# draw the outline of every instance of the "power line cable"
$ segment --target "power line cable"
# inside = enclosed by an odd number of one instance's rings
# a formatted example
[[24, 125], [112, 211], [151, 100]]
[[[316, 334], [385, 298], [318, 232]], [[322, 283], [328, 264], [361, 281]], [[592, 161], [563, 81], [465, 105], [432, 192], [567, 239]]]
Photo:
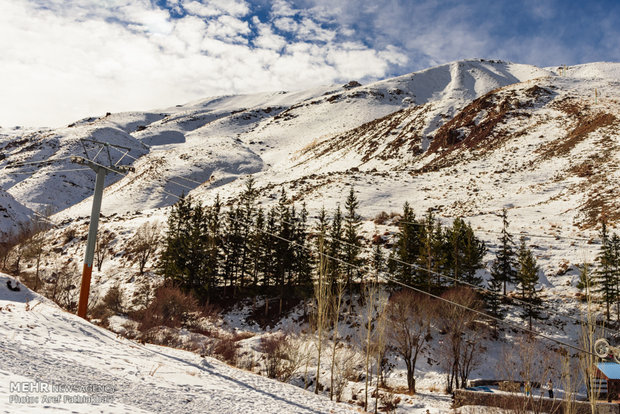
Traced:
[[[181, 176], [178, 176], [177, 179], [181, 179], [200, 185], [204, 184], [204, 182], [200, 182], [192, 179]], [[112, 148], [130, 158], [134, 160], [134, 161], [138, 161], [140, 159], [137, 157], [135, 157], [131, 155], [128, 153], [124, 153], [118, 149], [114, 147], [112, 147]], [[188, 188], [190, 187], [185, 187]], [[194, 189], [193, 187], [192, 190]]]
[[[582, 353], [594, 355], [593, 353], [568, 343], [561, 341], [550, 336], [515, 324], [480, 311], [452, 301], [406, 284], [397, 280], [384, 276], [383, 279], [442, 301], [472, 312], [476, 314], [512, 328], [518, 330], [531, 334]], [[308, 246], [303, 245], [261, 228], [253, 223], [249, 223], [230, 217], [227, 218], [236, 223], [242, 225], [250, 226], [255, 228], [262, 233], [283, 241], [290, 244], [295, 245], [305, 250], [312, 252], [314, 250]], [[356, 265], [322, 252], [317, 253], [322, 256], [359, 270], [363, 270], [365, 266]], [[168, 193], [180, 200], [183, 197]], [[366, 270], [371, 271], [368, 267]]]
[[[571, 240], [591, 242], [592, 239], [580, 237], [563, 236], [559, 235], [555, 236], [556, 235], [544, 235], [532, 233], [523, 232], [519, 232], [514, 235], [523, 235], [534, 238], [541, 238], [556, 239], [554, 240], [561, 239], [566, 239]], [[418, 226], [424, 226], [424, 223], [411, 222], [399, 220], [397, 224], [392, 224], [392, 226], [398, 226], [402, 223], [407, 224]], [[492, 230], [476, 229], [476, 231], [487, 233], [502, 234], [501, 231]]]
[[40, 172], [48, 174], [53, 174], [67, 172], [92, 171], [91, 170], [87, 168], [82, 168], [84, 169], [72, 169], [62, 170], [46, 171], [42, 171], [20, 172], [8, 172], [5, 174], [10, 175], [33, 175], [38, 172]]
[[[523, 331], [563, 346], [573, 349], [577, 351], [594, 355], [593, 353], [565, 342], [558, 340], [547, 335], [512, 323], [483, 312], [449, 300], [433, 294], [391, 278], [383, 276], [384, 279], [391, 282], [429, 296], [442, 301], [449, 303], [462, 309], [467, 310], [484, 317], [510, 327], [514, 329]], [[230, 220], [243, 225], [255, 227], [259, 231], [283, 241], [309, 251], [313, 250], [309, 247], [298, 243], [268, 231], [260, 228], [253, 223], [249, 223], [237, 220], [229, 217]], [[364, 269], [364, 266], [356, 265], [322, 252], [317, 252], [322, 256], [354, 268], [360, 269]]]
[[[403, 261], [397, 258], [388, 256], [386, 260], [391, 260], [400, 264], [408, 266], [423, 271], [441, 278], [453, 281], [458, 284], [465, 285], [473, 289], [497, 296], [502, 297], [525, 306], [531, 306], [544, 311], [548, 312], [551, 310], [541, 305], [539, 305], [506, 295], [500, 292], [494, 292], [487, 288], [473, 284], [439, 272], [414, 264]], [[366, 249], [372, 249], [368, 246], [361, 245], [356, 245], [328, 234], [326, 234], [326, 237], [337, 240], [341, 243], [347, 245], [354, 247], [358, 247]], [[581, 324], [582, 320], [567, 314], [561, 314], [554, 310], [551, 309], [557, 316], [564, 317], [575, 321]], [[620, 334], [620, 330], [609, 329], [597, 324], [596, 326], [603, 329]], [[294, 223], [283, 220], [280, 220], [290, 225], [295, 225]], [[544, 325], [550, 327], [555, 327], [553, 326], [543, 322]]]

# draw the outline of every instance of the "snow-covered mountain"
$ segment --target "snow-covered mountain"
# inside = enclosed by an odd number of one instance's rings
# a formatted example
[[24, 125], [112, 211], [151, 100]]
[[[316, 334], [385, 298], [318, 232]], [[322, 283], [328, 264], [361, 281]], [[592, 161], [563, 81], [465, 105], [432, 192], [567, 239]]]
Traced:
[[[362, 86], [353, 81], [343, 86], [336, 86], [291, 93], [286, 92], [214, 98], [149, 113], [123, 113], [82, 120], [62, 129], [33, 132], [4, 138], [2, 167], [21, 162], [59, 160], [27, 175], [37, 167], [20, 167], [20, 175], [8, 175], [5, 168], [0, 178], [0, 186], [33, 210], [50, 203], [59, 211], [86, 198], [91, 192], [94, 174], [89, 171], [70, 171], [75, 165], [63, 158], [73, 154], [82, 155], [79, 138], [89, 138], [131, 147], [130, 156], [137, 157], [149, 153], [136, 162], [137, 173], [120, 181], [118, 176], [108, 175], [107, 184], [118, 182], [107, 191], [121, 201], [105, 206], [108, 213], [160, 207], [175, 202], [166, 192], [180, 194], [201, 186], [201, 191], [227, 184], [241, 175], [260, 173], [268, 181], [279, 181], [283, 171], [287, 177], [291, 166], [313, 146], [334, 140], [366, 124], [399, 111], [409, 111], [434, 104], [434, 110], [425, 110], [425, 134], [429, 134], [473, 99], [493, 89], [538, 77], [551, 75], [549, 71], [530, 66], [496, 62], [464, 61], [444, 65], [420, 72]], [[327, 157], [318, 157], [316, 162], [329, 165], [315, 170], [338, 170], [341, 163], [332, 164]], [[113, 162], [121, 155], [112, 151]], [[295, 175], [299, 176], [307, 168], [303, 166]]]
[[[51, 204], [62, 220], [88, 217], [95, 173], [68, 160], [69, 155], [85, 155], [80, 138], [94, 139], [132, 148], [120, 163], [132, 163], [137, 171], [128, 175], [108, 174], [102, 214], [126, 216], [147, 210], [164, 220], [166, 209], [182, 194], [189, 194], [209, 203], [218, 193], [225, 199], [232, 197], [244, 186], [240, 177], [252, 175], [263, 192], [264, 201], [272, 200], [283, 186], [295, 200], [306, 202], [311, 213], [323, 206], [330, 209], [342, 200], [345, 187], [355, 185], [362, 215], [369, 220], [382, 211], [397, 211], [408, 200], [419, 215], [431, 207], [447, 220], [462, 215], [480, 229], [494, 231], [499, 223], [496, 213], [506, 206], [517, 231], [589, 238], [602, 213], [612, 225], [620, 216], [620, 207], [614, 193], [618, 185], [618, 133], [620, 63], [592, 63], [559, 70], [496, 61], [466, 60], [362, 86], [356, 82], [304, 91], [218, 97], [145, 113], [120, 113], [85, 119], [61, 129], [0, 133], [0, 189], [15, 200], [2, 196], [0, 207], [15, 213], [0, 215], [0, 232], [13, 227], [30, 212]], [[121, 151], [109, 150], [113, 164], [122, 157]], [[54, 161], [15, 167], [16, 163]], [[97, 160], [108, 163], [105, 151]], [[94, 146], [85, 150], [93, 157]]]
[[10, 194], [3, 190], [0, 190], [0, 234], [8, 234], [12, 232], [16, 232], [19, 230], [18, 225], [20, 223], [27, 222], [32, 216], [33, 212], [29, 209], [14, 199]]
[[[70, 161], [70, 155], [94, 157], [97, 146], [80, 141], [86, 138], [131, 148], [127, 156], [112, 148], [97, 155], [100, 163], [132, 164], [136, 171], [126, 175], [108, 174], [102, 209], [101, 230], [115, 234], [114, 256], [93, 274], [92, 290], [100, 296], [118, 282], [129, 297], [134, 292], [134, 275], [123, 252], [136, 228], [147, 221], [165, 222], [169, 207], [183, 193], [209, 204], [217, 195], [227, 201], [241, 192], [246, 175], [254, 177], [264, 203], [274, 202], [283, 187], [296, 203], [305, 202], [312, 217], [323, 206], [331, 211], [353, 185], [359, 201], [365, 240], [369, 240], [374, 232], [391, 233], [396, 227], [372, 222], [378, 212], [400, 212], [404, 201], [409, 201], [418, 217], [431, 207], [445, 223], [462, 215], [493, 250], [501, 220], [496, 213], [507, 207], [513, 233], [526, 232], [545, 275], [540, 281], [545, 301], [569, 314], [576, 291], [577, 272], [574, 265], [592, 260], [599, 245], [591, 244], [602, 216], [614, 227], [620, 218], [620, 205], [616, 195], [619, 182], [620, 138], [617, 131], [620, 114], [620, 63], [592, 63], [559, 70], [497, 61], [467, 60], [365, 85], [354, 82], [302, 91], [218, 97], [148, 112], [120, 113], [85, 119], [60, 129], [33, 131], [0, 131], [0, 237], [38, 210], [50, 204], [58, 213], [51, 219], [59, 224], [49, 232], [48, 274], [70, 268], [83, 255], [84, 243], [78, 238], [86, 232], [95, 173]], [[203, 362], [186, 354], [133, 345], [80, 322], [29, 293], [30, 299], [1, 298], [12, 301], [32, 333], [12, 322], [4, 327], [21, 335], [14, 347], [32, 346], [43, 355], [55, 346], [70, 347], [71, 362], [82, 355], [69, 341], [100, 342], [106, 354], [137, 361], [130, 368], [114, 363], [106, 371], [136, 376], [123, 384], [138, 389], [155, 364], [173, 364], [175, 374], [185, 366], [194, 371], [179, 376], [198, 403], [204, 403], [192, 378], [204, 376]], [[151, 384], [175, 395], [178, 376], [161, 369], [162, 381]], [[100, 371], [106, 357], [93, 351], [81, 367]], [[243, 375], [216, 364], [209, 362], [208, 368], [215, 377]], [[113, 408], [128, 410], [162, 411], [142, 404], [131, 405], [128, 398]], [[36, 321], [45, 316], [61, 331], [71, 331], [65, 339]], [[556, 334], [559, 339], [572, 338], [578, 328], [572, 325]], [[42, 302], [39, 313], [27, 313], [25, 300]], [[68, 359], [40, 358], [32, 362], [69, 365]], [[21, 367], [10, 365], [10, 378]], [[37, 378], [25, 369], [23, 378]], [[428, 364], [429, 377], [438, 375]]]

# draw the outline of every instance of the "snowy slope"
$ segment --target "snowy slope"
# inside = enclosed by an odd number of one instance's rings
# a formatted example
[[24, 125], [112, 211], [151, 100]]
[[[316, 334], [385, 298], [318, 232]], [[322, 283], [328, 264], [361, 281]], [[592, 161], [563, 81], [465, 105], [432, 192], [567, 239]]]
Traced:
[[32, 215], [32, 211], [18, 202], [8, 193], [0, 189], [0, 238], [1, 238], [11, 232], [14, 232], [18, 230], [18, 223], [27, 222]]
[[[167, 210], [156, 210], [174, 203], [180, 195], [189, 193], [209, 204], [218, 193], [224, 199], [232, 198], [242, 189], [244, 176], [252, 175], [263, 192], [263, 201], [271, 202], [283, 186], [294, 199], [307, 202], [311, 215], [323, 206], [330, 209], [343, 200], [349, 185], [355, 185], [363, 218], [370, 219], [382, 211], [399, 211], [406, 200], [412, 203], [418, 216], [431, 207], [446, 221], [462, 215], [482, 231], [488, 231], [487, 242], [493, 242], [499, 225], [496, 212], [507, 206], [515, 231], [592, 238], [598, 218], [604, 209], [612, 225], [620, 216], [620, 205], [612, 193], [619, 183], [620, 148], [615, 130], [620, 114], [618, 91], [620, 64], [594, 63], [567, 68], [560, 77], [557, 70], [503, 62], [471, 60], [451, 63], [367, 85], [348, 84], [301, 91], [218, 97], [145, 113], [123, 113], [82, 120], [65, 129], [1, 136], [9, 157], [0, 161], [0, 169], [12, 162], [58, 158], [81, 151], [78, 138], [96, 136], [133, 147], [125, 161], [133, 163], [137, 171], [125, 177], [108, 174], [102, 212], [106, 216], [153, 210], [154, 218], [164, 222]], [[61, 211], [58, 220], [89, 216], [94, 173], [87, 171], [49, 173], [77, 166], [66, 161], [44, 167], [31, 175], [9, 175], [0, 170], [0, 187], [31, 210], [50, 202]], [[546, 271], [556, 272], [560, 261], [583, 262], [581, 247], [560, 243], [557, 255], [539, 252]], [[122, 222], [132, 215], [115, 218]]]
[[[291, 180], [291, 165], [296, 164], [304, 150], [376, 119], [407, 108], [435, 102], [436, 110], [429, 115], [429, 131], [437, 128], [444, 119], [480, 95], [498, 87], [543, 76], [549, 76], [551, 72], [531, 66], [500, 62], [462, 61], [443, 65], [420, 72], [366, 85], [352, 83], [342, 86], [332, 86], [297, 92], [266, 93], [251, 95], [218, 97], [156, 111], [140, 116], [136, 113], [114, 114], [93, 122], [97, 125], [113, 124], [150, 147], [149, 157], [136, 164], [137, 175], [119, 181], [110, 191], [108, 213], [116, 213], [165, 206], [175, 200], [167, 192], [178, 196], [200, 186], [200, 193], [211, 190], [247, 174], [257, 174], [269, 181]], [[69, 210], [67, 214], [87, 215], [89, 203], [85, 202], [80, 208]]]
[[[6, 283], [13, 278], [0, 274], [0, 335], [3, 339], [0, 355], [0, 412], [18, 413], [59, 412], [75, 411], [83, 413], [201, 413], [206, 412], [229, 413], [353, 413], [355, 410], [298, 388], [233, 368], [211, 358], [202, 358], [195, 354], [163, 347], [139, 344], [122, 338], [63, 311], [48, 300], [21, 286], [21, 292], [13, 292], [7, 289]], [[24, 382], [75, 388], [68, 391], [19, 392], [10, 385]], [[101, 403], [93, 404], [84, 398], [98, 399]], [[21, 403], [15, 397], [33, 399]], [[65, 396], [79, 402], [65, 402]], [[58, 396], [62, 399], [58, 402], [51, 399]], [[43, 397], [50, 398], [46, 403]]]
[[[263, 201], [271, 202], [283, 186], [294, 199], [307, 202], [311, 215], [323, 206], [330, 209], [343, 199], [349, 185], [356, 186], [363, 218], [370, 219], [382, 211], [399, 211], [405, 201], [411, 201], [418, 215], [432, 207], [444, 221], [462, 215], [488, 236], [487, 242], [493, 242], [499, 223], [495, 213], [507, 206], [516, 231], [591, 238], [602, 210], [613, 224], [620, 216], [620, 206], [613, 193], [619, 182], [620, 148], [615, 130], [620, 114], [618, 91], [620, 64], [594, 63], [559, 70], [495, 61], [466, 60], [366, 85], [350, 84], [301, 91], [218, 97], [145, 113], [124, 113], [83, 120], [59, 130], [1, 136], [7, 158], [0, 161], [0, 169], [14, 162], [59, 158], [80, 151], [79, 138], [95, 136], [133, 147], [125, 161], [133, 163], [137, 171], [125, 177], [108, 174], [102, 213], [107, 216], [156, 209], [152, 214], [163, 222], [167, 210], [156, 210], [174, 203], [179, 195], [190, 193], [208, 204], [218, 194], [225, 199], [233, 198], [243, 187], [243, 176], [252, 175], [263, 192]], [[91, 171], [52, 173], [75, 166], [65, 160], [24, 176], [6, 174], [8, 169], [0, 170], [0, 187], [31, 210], [50, 202], [61, 211], [58, 220], [89, 216], [94, 175]], [[555, 272], [562, 255], [581, 263], [575, 246], [564, 244], [557, 256], [540, 253], [547, 270]]]
[[[130, 154], [136, 157], [146, 153], [147, 149], [138, 141], [121, 129], [107, 125], [99, 125], [93, 120], [89, 119], [75, 123], [68, 127], [55, 130], [45, 130], [35, 131], [22, 135], [5, 136], [0, 143], [2, 154], [0, 161], [0, 188], [9, 193], [18, 201], [33, 210], [42, 210], [50, 205], [55, 212], [64, 209], [82, 200], [92, 194], [95, 176], [94, 172], [86, 167], [80, 166], [71, 162], [69, 157], [73, 155], [86, 156], [85, 149], [89, 157], [99, 163], [116, 164], [122, 158], [122, 152], [111, 148], [109, 154], [106, 150], [99, 152], [99, 146], [91, 143], [82, 144], [81, 139], [95, 140], [130, 148]], [[119, 177], [108, 174], [107, 183], [115, 182]], [[124, 159], [119, 163], [126, 164], [128, 159]]]

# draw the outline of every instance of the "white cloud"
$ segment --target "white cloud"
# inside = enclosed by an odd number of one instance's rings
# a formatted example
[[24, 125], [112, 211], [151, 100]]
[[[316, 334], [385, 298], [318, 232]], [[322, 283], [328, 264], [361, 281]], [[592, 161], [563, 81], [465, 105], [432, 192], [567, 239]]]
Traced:
[[274, 23], [275, 27], [282, 31], [289, 32], [297, 32], [299, 27], [298, 23], [292, 18], [290, 17], [279, 17], [281, 18], [276, 18], [273, 23]]
[[195, 0], [183, 0], [181, 4], [187, 12], [198, 16], [205, 17], [216, 16], [225, 14], [236, 17], [242, 17], [247, 15], [250, 11], [248, 4], [242, 0], [209, 0], [200, 2]]
[[285, 47], [287, 43], [286, 39], [282, 36], [275, 34], [272, 29], [271, 25], [267, 24], [261, 22], [258, 17], [254, 16], [252, 20], [253, 25], [257, 28], [258, 34], [253, 40], [253, 44], [260, 48], [263, 48], [278, 51]]
[[277, 17], [288, 17], [293, 16], [299, 12], [294, 10], [292, 6], [288, 1], [284, 0], [274, 0], [271, 5], [271, 12], [272, 16]]
[[[70, 3], [59, 0], [0, 0], [0, 67], [2, 71], [0, 82], [3, 98], [0, 102], [0, 125], [61, 126], [83, 117], [128, 110], [145, 110], [172, 105], [219, 94], [250, 93], [263, 90], [296, 89], [354, 78], [383, 77], [390, 64], [400, 64], [407, 59], [398, 49], [390, 46], [374, 50], [359, 42], [343, 41], [337, 29], [325, 27], [308, 15], [300, 15], [291, 27], [295, 34], [287, 40], [272, 22], [262, 22], [257, 18], [241, 18], [251, 13], [246, 1], [167, 1], [171, 7], [183, 7], [189, 14], [172, 18], [168, 12], [155, 6], [148, 0], [111, 0], [98, 2], [75, 0]], [[280, 1], [280, 13], [298, 13]]]
[[219, 19], [209, 21], [208, 27], [206, 32], [207, 36], [211, 36], [221, 38], [227, 38], [235, 41], [247, 43], [247, 39], [243, 38], [250, 33], [250, 29], [248, 23], [231, 16], [224, 15], [217, 18]]

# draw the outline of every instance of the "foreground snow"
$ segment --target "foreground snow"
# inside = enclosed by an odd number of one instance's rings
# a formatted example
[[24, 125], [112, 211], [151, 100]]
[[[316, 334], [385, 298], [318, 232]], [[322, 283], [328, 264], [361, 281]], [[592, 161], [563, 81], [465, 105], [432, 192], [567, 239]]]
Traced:
[[[151, 345], [141, 345], [117, 336], [62, 310], [48, 300], [21, 287], [21, 292], [10, 292], [6, 286], [8, 276], [0, 274], [0, 335], [3, 339], [0, 346], [0, 413], [32, 413], [40, 411], [94, 413], [108, 412], [121, 413], [171, 412], [178, 413], [202, 412], [235, 413], [348, 413], [357, 411], [343, 404], [337, 404], [294, 386], [282, 383], [230, 367], [212, 358], [202, 358], [192, 353]], [[38, 383], [39, 392], [21, 392], [15, 387], [24, 383]], [[46, 392], [43, 387], [57, 387]], [[61, 401], [53, 400], [59, 396]]]

